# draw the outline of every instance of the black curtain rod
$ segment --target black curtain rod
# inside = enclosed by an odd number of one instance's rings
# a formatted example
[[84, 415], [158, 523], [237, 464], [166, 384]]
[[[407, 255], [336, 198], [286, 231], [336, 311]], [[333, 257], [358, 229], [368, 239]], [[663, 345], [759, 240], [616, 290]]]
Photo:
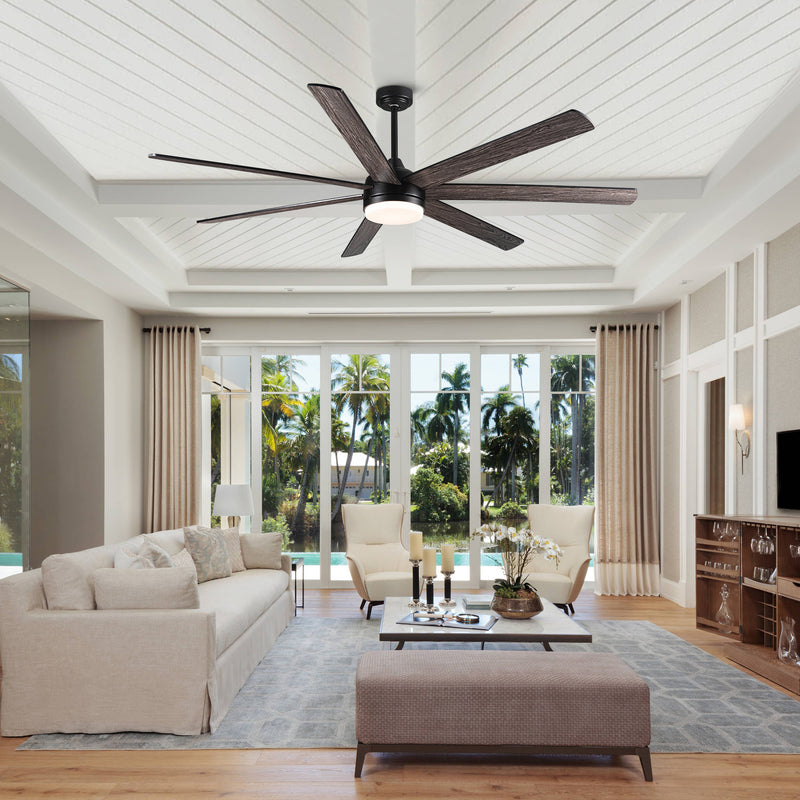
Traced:
[[[208, 334], [212, 331], [210, 327], [202, 327], [198, 329], [201, 333]], [[143, 328], [142, 331], [149, 334], [152, 330], [152, 328]], [[158, 331], [164, 331], [164, 326], [158, 326]], [[190, 330], [194, 330], [194, 326], [188, 326]], [[179, 329], [187, 326], [175, 326]]]
[[[623, 325], [610, 325], [606, 326], [608, 330], [616, 330], [619, 328], [629, 328], [633, 326], [630, 324], [625, 324]], [[590, 326], [590, 332], [595, 334], [598, 326], [594, 325], [595, 326]], [[659, 326], [657, 324], [653, 326], [655, 330], [659, 330]]]

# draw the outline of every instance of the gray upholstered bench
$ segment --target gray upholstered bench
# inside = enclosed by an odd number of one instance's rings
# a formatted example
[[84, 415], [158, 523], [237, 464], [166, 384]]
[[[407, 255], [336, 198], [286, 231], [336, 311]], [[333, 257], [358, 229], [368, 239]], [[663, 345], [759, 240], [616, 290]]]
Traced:
[[448, 650], [391, 651], [366, 652], [361, 658], [356, 675], [356, 734], [358, 742], [355, 776], [359, 778], [367, 752], [494, 752], [511, 753], [638, 754], [646, 781], [651, 781], [649, 687], [638, 675], [614, 655], [607, 654]]

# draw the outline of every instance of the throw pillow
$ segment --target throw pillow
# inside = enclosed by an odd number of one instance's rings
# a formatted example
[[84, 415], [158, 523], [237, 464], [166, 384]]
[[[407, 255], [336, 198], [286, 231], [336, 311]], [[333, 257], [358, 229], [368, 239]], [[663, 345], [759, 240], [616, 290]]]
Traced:
[[93, 572], [97, 609], [199, 609], [199, 596], [194, 570], [186, 567], [171, 569], [134, 570], [130, 569], [99, 569]]
[[257, 533], [253, 534], [240, 534], [241, 549], [244, 563], [247, 569], [265, 568], [270, 569], [282, 569], [281, 556], [282, 537], [280, 533]]
[[186, 548], [189, 552], [195, 564], [198, 582], [202, 582], [231, 575], [231, 561], [225, 545], [225, 539], [220, 529], [214, 529], [198, 526], [184, 527], [184, 537]]
[[172, 557], [172, 567], [188, 567], [192, 569], [196, 575], [196, 570], [194, 562], [188, 550], [185, 547]]
[[238, 528], [230, 528], [221, 530], [224, 537], [227, 551], [231, 561], [232, 572], [237, 572], [245, 570], [240, 541], [240, 536]]
[[54, 610], [86, 610], [95, 608], [95, 601], [92, 574], [98, 567], [111, 567], [112, 555], [104, 548], [94, 548], [90, 550], [65, 554], [54, 554], [44, 559], [41, 568], [42, 581], [48, 608]]
[[154, 563], [150, 560], [141, 556], [134, 546], [130, 545], [123, 545], [115, 550], [114, 561], [114, 567], [120, 569], [139, 569], [154, 568]]
[[146, 540], [139, 552], [139, 558], [143, 558], [151, 562], [154, 568], [167, 568], [173, 566], [173, 560], [166, 550], [161, 547], [150, 540]]

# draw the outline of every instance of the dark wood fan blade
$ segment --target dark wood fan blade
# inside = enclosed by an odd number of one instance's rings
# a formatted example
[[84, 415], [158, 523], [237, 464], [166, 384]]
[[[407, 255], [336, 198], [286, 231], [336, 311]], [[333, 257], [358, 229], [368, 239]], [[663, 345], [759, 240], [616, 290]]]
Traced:
[[637, 199], [637, 190], [632, 188], [534, 185], [490, 184], [447, 184], [426, 190], [426, 198], [446, 200], [496, 200], [583, 203], [593, 203], [623, 205], [629, 205]]
[[369, 220], [364, 218], [341, 255], [343, 258], [362, 254], [382, 226]]
[[308, 84], [308, 88], [323, 108], [366, 170], [373, 181], [400, 185], [400, 181], [369, 130], [343, 90], [337, 87], [319, 84]]
[[209, 218], [197, 220], [198, 223], [211, 223], [227, 221], [274, 214], [284, 212], [308, 208], [351, 202], [358, 200], [362, 200], [363, 195], [353, 195], [349, 196], [282, 206]]
[[239, 165], [222, 162], [211, 161], [177, 156], [152, 153], [148, 157], [152, 159], [208, 167], [238, 171], [304, 181], [342, 186], [350, 188], [363, 189], [365, 184], [352, 181], [274, 170], [257, 167]]
[[440, 201], [426, 198], [425, 215], [465, 233], [480, 239], [503, 250], [509, 250], [521, 244], [524, 240], [487, 222]]
[[407, 177], [407, 181], [425, 189], [454, 180], [464, 175], [489, 167], [592, 130], [594, 126], [583, 114], [575, 110], [569, 110], [553, 117], [471, 149], [417, 171]]

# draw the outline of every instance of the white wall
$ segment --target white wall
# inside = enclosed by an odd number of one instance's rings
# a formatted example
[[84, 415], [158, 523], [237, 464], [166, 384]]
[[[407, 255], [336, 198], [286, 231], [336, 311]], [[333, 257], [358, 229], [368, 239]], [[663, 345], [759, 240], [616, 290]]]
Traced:
[[[144, 438], [143, 425], [144, 338], [140, 316], [4, 230], [0, 229], [0, 273], [31, 289], [32, 320], [31, 325], [31, 564], [36, 567], [45, 555], [126, 539], [143, 531]], [[36, 319], [36, 307], [62, 308], [62, 318]]]
[[[726, 513], [765, 515], [800, 516], [800, 512], [776, 508], [775, 435], [778, 430], [800, 428], [800, 372], [797, 368], [800, 351], [800, 224], [769, 242], [759, 243], [709, 283], [683, 298], [679, 311], [673, 306], [664, 316], [664, 341], [680, 342], [680, 352], [670, 348], [662, 366], [663, 437], [677, 437], [680, 445], [677, 454], [663, 443], [669, 457], [663, 464], [665, 479], [662, 483], [662, 529], [663, 551], [670, 561], [664, 567], [666, 594], [682, 604], [692, 604], [694, 514], [704, 511], [697, 478], [702, 449], [698, 435], [698, 399], [703, 380], [711, 374], [726, 377], [726, 404], [743, 403], [751, 442], [751, 456], [742, 463], [734, 432], [728, 431], [726, 446]], [[678, 503], [678, 514], [664, 513], [665, 506]], [[675, 419], [680, 419], [680, 431], [675, 431]]]

